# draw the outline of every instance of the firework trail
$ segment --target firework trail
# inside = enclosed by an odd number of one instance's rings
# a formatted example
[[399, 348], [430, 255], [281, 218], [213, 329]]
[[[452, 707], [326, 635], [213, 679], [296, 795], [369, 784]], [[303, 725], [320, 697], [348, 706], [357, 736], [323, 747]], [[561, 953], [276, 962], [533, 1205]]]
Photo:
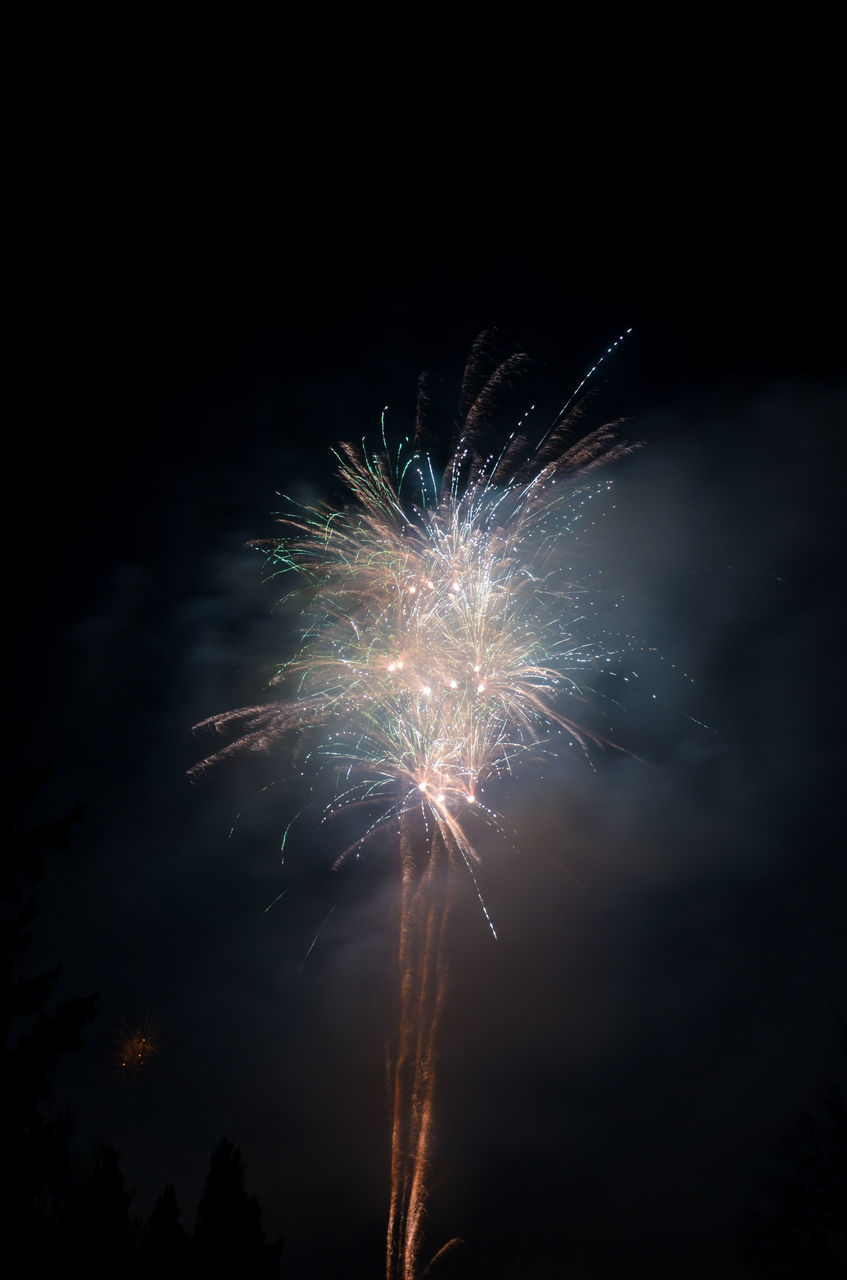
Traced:
[[462, 385], [459, 418], [450, 457], [439, 478], [425, 446], [427, 386], [420, 384], [414, 438], [390, 452], [384, 434], [379, 451], [342, 443], [337, 454], [347, 501], [282, 517], [286, 535], [265, 545], [272, 573], [296, 573], [304, 620], [300, 649], [280, 669], [274, 682], [295, 687], [292, 697], [211, 717], [198, 726], [235, 737], [192, 769], [195, 776], [235, 754], [266, 750], [294, 735], [310, 734], [309, 758], [336, 767], [340, 783], [327, 817], [353, 804], [382, 805], [378, 815], [338, 860], [354, 855], [381, 830], [393, 833], [400, 861], [399, 1017], [390, 1071], [393, 1111], [387, 1262], [387, 1280], [412, 1280], [419, 1275], [431, 1159], [438, 1031], [446, 995], [450, 910], [458, 873], [469, 874], [493, 932], [477, 883], [473, 829], [481, 821], [499, 826], [498, 815], [479, 800], [480, 785], [542, 751], [552, 735], [563, 734], [585, 751], [602, 740], [563, 712], [565, 695], [579, 695], [581, 674], [609, 658], [604, 649], [580, 637], [588, 592], [566, 564], [590, 498], [609, 487], [594, 472], [632, 449], [619, 441], [616, 422], [581, 432], [578, 395], [600, 360], [536, 444], [528, 437], [527, 414], [499, 447], [491, 448], [490, 411], [527, 361], [521, 354], [491, 363], [489, 335], [482, 334], [472, 348]]

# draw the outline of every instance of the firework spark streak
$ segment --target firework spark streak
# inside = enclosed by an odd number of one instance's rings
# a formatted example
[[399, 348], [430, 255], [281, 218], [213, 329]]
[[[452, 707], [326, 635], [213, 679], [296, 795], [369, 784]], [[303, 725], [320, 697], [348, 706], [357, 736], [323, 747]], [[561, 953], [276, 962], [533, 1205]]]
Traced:
[[458, 873], [469, 874], [493, 931], [477, 882], [473, 827], [480, 821], [499, 826], [498, 815], [479, 799], [485, 779], [509, 773], [560, 734], [587, 751], [602, 740], [563, 712], [566, 696], [580, 694], [582, 674], [610, 659], [604, 648], [582, 638], [581, 620], [589, 609], [586, 586], [567, 566], [590, 498], [609, 487], [594, 472], [632, 448], [619, 441], [615, 422], [581, 434], [573, 396], [536, 445], [529, 439], [525, 420], [495, 449], [487, 426], [493, 405], [525, 360], [514, 355], [483, 373], [488, 347], [484, 334], [472, 350], [463, 382], [460, 420], [449, 461], [439, 477], [423, 444], [422, 395], [414, 439], [390, 451], [384, 433], [379, 451], [343, 443], [337, 454], [348, 500], [340, 506], [311, 508], [283, 518], [287, 534], [266, 546], [272, 572], [298, 574], [305, 620], [300, 647], [275, 678], [295, 687], [289, 699], [213, 716], [197, 727], [235, 735], [234, 740], [194, 768], [195, 775], [235, 753], [266, 750], [287, 737], [311, 733], [313, 758], [336, 767], [340, 784], [327, 816], [356, 803], [381, 806], [365, 832], [338, 859], [354, 856], [381, 830], [395, 833], [401, 873], [398, 1028], [391, 1066], [393, 1116], [387, 1266], [388, 1280], [411, 1280], [418, 1275], [432, 1153], [436, 1042], [446, 994], [448, 921]]

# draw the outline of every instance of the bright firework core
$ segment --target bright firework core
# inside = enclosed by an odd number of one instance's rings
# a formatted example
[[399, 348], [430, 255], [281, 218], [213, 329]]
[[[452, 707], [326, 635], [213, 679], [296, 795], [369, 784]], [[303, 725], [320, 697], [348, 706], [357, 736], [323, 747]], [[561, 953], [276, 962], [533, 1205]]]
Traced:
[[[295, 570], [316, 587], [302, 653], [280, 671], [280, 677], [297, 675], [303, 708], [320, 707], [320, 719], [332, 721], [333, 731], [316, 749], [346, 766], [351, 782], [334, 803], [390, 797], [392, 813], [424, 803], [435, 822], [453, 837], [467, 860], [475, 857], [463, 829], [463, 816], [486, 776], [506, 770], [558, 729], [585, 747], [588, 735], [554, 705], [563, 690], [576, 690], [579, 670], [594, 664], [596, 652], [570, 635], [568, 624], [581, 609], [585, 589], [567, 578], [562, 541], [574, 535], [584, 503], [603, 484], [585, 484], [585, 470], [610, 456], [610, 428], [604, 428], [563, 452], [558, 432], [547, 437], [540, 465], [526, 478], [526, 443], [513, 438], [503, 450], [469, 467], [467, 441], [438, 486], [430, 459], [404, 446], [393, 456], [342, 445], [340, 475], [354, 501], [341, 510], [310, 511], [305, 518], [285, 518], [298, 532], [271, 549], [274, 569]], [[555, 485], [572, 470], [580, 471], [580, 486]]]
[[[329, 812], [359, 801], [385, 801], [384, 811], [353, 849], [391, 818], [420, 805], [469, 864], [477, 859], [463, 826], [468, 805], [496, 820], [478, 801], [480, 785], [490, 776], [507, 772], [558, 732], [584, 748], [599, 739], [561, 712], [562, 694], [579, 692], [580, 673], [608, 657], [605, 651], [577, 635], [577, 623], [591, 610], [585, 587], [568, 567], [588, 502], [610, 483], [594, 479], [595, 470], [627, 451], [611, 423], [580, 436], [574, 413], [562, 412], [535, 446], [523, 428], [512, 432], [501, 447], [491, 450], [486, 411], [524, 359], [515, 355], [496, 367], [470, 401], [440, 479], [428, 454], [413, 441], [389, 450], [383, 424], [382, 449], [342, 444], [337, 454], [348, 501], [281, 517], [288, 535], [266, 545], [272, 574], [297, 574], [305, 621], [299, 652], [279, 669], [275, 683], [297, 684], [295, 698], [214, 717], [203, 723], [220, 731], [237, 726], [243, 735], [196, 769], [242, 750], [264, 749], [289, 732], [320, 728], [310, 756], [335, 765], [341, 782]], [[463, 390], [478, 372], [479, 345], [472, 354]]]

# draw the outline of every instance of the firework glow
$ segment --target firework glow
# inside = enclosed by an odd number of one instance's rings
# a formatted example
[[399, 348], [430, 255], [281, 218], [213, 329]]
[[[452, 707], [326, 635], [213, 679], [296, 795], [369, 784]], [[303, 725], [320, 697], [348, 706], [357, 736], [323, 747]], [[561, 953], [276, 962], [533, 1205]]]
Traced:
[[122, 1037], [118, 1050], [118, 1064], [122, 1072], [129, 1074], [137, 1073], [145, 1066], [156, 1053], [156, 1046], [150, 1037], [140, 1032], [133, 1032]]
[[587, 753], [605, 740], [568, 714], [568, 704], [582, 696], [585, 678], [615, 656], [585, 633], [592, 600], [584, 579], [573, 567], [589, 505], [610, 486], [597, 470], [631, 450], [614, 423], [583, 431], [578, 397], [593, 368], [541, 438], [531, 439], [527, 415], [494, 446], [490, 427], [491, 409], [526, 361], [520, 354], [491, 363], [487, 335], [480, 336], [467, 362], [453, 447], [446, 465], [437, 469], [426, 446], [425, 395], [420, 396], [414, 435], [389, 449], [384, 420], [380, 449], [342, 443], [337, 454], [345, 501], [284, 515], [285, 534], [265, 545], [272, 574], [295, 574], [304, 617], [299, 647], [274, 678], [290, 692], [286, 699], [212, 716], [199, 726], [234, 738], [195, 767], [195, 776], [236, 753], [269, 750], [282, 740], [305, 735], [309, 760], [335, 771], [338, 783], [327, 817], [358, 803], [369, 808], [366, 828], [338, 861], [354, 856], [381, 831], [390, 835], [400, 864], [399, 1013], [390, 1069], [393, 1107], [387, 1259], [387, 1280], [411, 1280], [429, 1270], [420, 1263], [432, 1158], [436, 1047], [445, 1000], [451, 905], [458, 880], [469, 875], [493, 934], [494, 926], [479, 890], [474, 832], [481, 822], [501, 828], [500, 816], [480, 798], [487, 780], [511, 773], [563, 738]]

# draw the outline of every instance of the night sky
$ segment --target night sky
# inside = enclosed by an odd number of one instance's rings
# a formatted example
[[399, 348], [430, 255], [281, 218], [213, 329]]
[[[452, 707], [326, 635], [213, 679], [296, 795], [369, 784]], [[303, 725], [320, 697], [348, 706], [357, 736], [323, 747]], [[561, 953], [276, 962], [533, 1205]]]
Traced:
[[[633, 332], [594, 381], [591, 421], [626, 416], [628, 437], [645, 445], [621, 464], [592, 548], [645, 651], [640, 692], [603, 722], [628, 752], [598, 753], [591, 766], [574, 751], [491, 795], [519, 832], [519, 848], [487, 835], [479, 880], [500, 936], [494, 943], [471, 889], [457, 911], [451, 998], [443, 1044], [431, 1219], [433, 1249], [454, 1233], [467, 1242], [467, 1274], [553, 1276], [741, 1276], [737, 1234], [780, 1137], [844, 1068], [837, 1015], [846, 1016], [842, 805], [841, 451], [847, 388], [828, 297], [840, 297], [827, 238], [811, 225], [762, 228], [760, 203], [694, 202], [694, 188], [650, 217], [528, 201], [492, 218], [471, 201], [425, 199], [322, 180], [310, 196], [291, 176], [283, 198], [230, 189], [220, 173], [199, 186], [176, 180], [176, 147], [166, 174], [84, 158], [60, 219], [41, 209], [18, 307], [21, 401], [6, 547], [11, 716], [31, 716], [28, 756], [52, 762], [35, 817], [84, 806], [70, 850], [49, 858], [29, 965], [62, 965], [61, 994], [99, 993], [99, 1012], [55, 1082], [82, 1145], [117, 1145], [141, 1215], [173, 1180], [189, 1227], [212, 1148], [224, 1133], [240, 1146], [270, 1234], [284, 1233], [291, 1275], [378, 1276], [382, 1265], [389, 1133], [384, 1050], [391, 1023], [397, 865], [380, 842], [356, 868], [331, 870], [356, 817], [321, 826], [319, 807], [304, 810], [280, 864], [280, 835], [305, 798], [286, 757], [234, 766], [192, 786], [185, 771], [210, 748], [190, 730], [208, 714], [258, 701], [292, 637], [249, 539], [270, 535], [281, 489], [304, 501], [334, 495], [332, 443], [376, 435], [383, 404], [398, 434], [412, 421], [417, 373], [431, 373], [445, 440], [468, 346], [485, 326], [532, 358], [524, 399], [549, 419], [608, 343], [631, 326]], [[149, 1027], [159, 1049], [129, 1095], [113, 1060], [121, 1027]]]

